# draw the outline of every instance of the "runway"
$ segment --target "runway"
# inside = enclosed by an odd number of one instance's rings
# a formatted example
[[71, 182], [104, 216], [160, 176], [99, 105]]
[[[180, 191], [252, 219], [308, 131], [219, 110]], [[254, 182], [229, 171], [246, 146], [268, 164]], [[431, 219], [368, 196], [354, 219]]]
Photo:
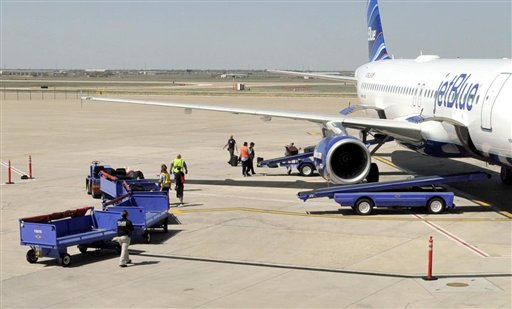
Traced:
[[[227, 165], [228, 153], [222, 149], [231, 133], [239, 143], [255, 141], [256, 155], [268, 158], [281, 156], [285, 145], [292, 142], [303, 147], [315, 144], [320, 138], [318, 125], [306, 122], [274, 119], [263, 123], [256, 117], [195, 111], [190, 115], [176, 109], [86, 102], [74, 99], [18, 100], [11, 95], [2, 104], [2, 162], [9, 160], [20, 168], [32, 154], [34, 181], [15, 179], [15, 185], [2, 185], [1, 252], [2, 308], [50, 307], [55, 308], [192, 308], [291, 308], [373, 307], [382, 308], [468, 307], [509, 308], [512, 304], [512, 267], [511, 190], [499, 182], [499, 169], [472, 159], [454, 160], [426, 157], [401, 148], [394, 143], [385, 144], [377, 154], [382, 180], [404, 179], [415, 175], [444, 174], [473, 171], [487, 171], [493, 176], [488, 180], [454, 185], [457, 209], [438, 215], [429, 215], [425, 211], [377, 209], [374, 216], [361, 217], [327, 199], [303, 202], [296, 197], [297, 192], [327, 186], [323, 178], [286, 175], [286, 169], [256, 169], [257, 176], [243, 178], [241, 169]], [[96, 160], [118, 167], [126, 166], [143, 171], [147, 178], [155, 178], [162, 163], [168, 164], [179, 152], [190, 167], [185, 189], [185, 207], [170, 209], [176, 220], [167, 234], [155, 233], [151, 244], [133, 244], [130, 248], [134, 265], [124, 269], [117, 266], [118, 258], [115, 254], [98, 251], [82, 254], [75, 247], [68, 250], [73, 259], [73, 267], [63, 268], [53, 259], [42, 259], [33, 265], [24, 261], [27, 248], [19, 245], [18, 218], [92, 205], [99, 210], [102, 204], [85, 193], [85, 179], [90, 162]], [[235, 96], [166, 96], [153, 99], [336, 114], [356, 98], [316, 97]], [[434, 237], [434, 274], [440, 280], [426, 281], [428, 239]], [[1, 183], [6, 183], [6, 170], [2, 166]], [[119, 294], [124, 294], [123, 304], [119, 304]]]

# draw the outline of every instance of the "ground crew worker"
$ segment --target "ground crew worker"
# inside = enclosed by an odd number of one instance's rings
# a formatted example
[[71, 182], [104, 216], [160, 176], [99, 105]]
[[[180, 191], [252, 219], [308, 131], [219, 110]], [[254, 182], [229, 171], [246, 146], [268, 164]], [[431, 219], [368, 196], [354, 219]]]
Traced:
[[169, 174], [167, 170], [167, 166], [164, 164], [162, 164], [161, 167], [161, 172], [159, 180], [160, 186], [160, 190], [168, 193], [170, 189], [171, 185], [171, 179]]
[[236, 146], [236, 142], [232, 135], [231, 135], [227, 142], [227, 144], [222, 148], [224, 149], [228, 148], [228, 149], [230, 156], [228, 162], [229, 163], [231, 162], [233, 155], [234, 157], [234, 153], [237, 149]]
[[246, 142], [244, 142], [242, 147], [241, 147], [239, 152], [240, 154], [240, 158], [242, 165], [242, 173], [244, 177], [247, 176], [251, 176], [249, 173], [249, 159], [250, 161], [249, 154], [248, 143]]
[[252, 175], [256, 174], [254, 170], [254, 164], [255, 152], [254, 148], [255, 144], [254, 142], [251, 142], [249, 145], [248, 149], [249, 153], [249, 162], [247, 173], [248, 175], [250, 171]]
[[188, 169], [185, 161], [182, 159], [181, 154], [176, 155], [178, 156], [171, 162], [170, 169], [174, 175], [176, 195], [180, 202], [178, 206], [183, 206], [183, 196], [185, 176], [188, 172]]
[[121, 212], [122, 218], [117, 221], [117, 240], [121, 246], [121, 252], [119, 264], [120, 267], [127, 267], [126, 263], [131, 263], [129, 256], [128, 246], [130, 245], [131, 238], [131, 234], [134, 229], [132, 222], [128, 218], [128, 212], [125, 210]]

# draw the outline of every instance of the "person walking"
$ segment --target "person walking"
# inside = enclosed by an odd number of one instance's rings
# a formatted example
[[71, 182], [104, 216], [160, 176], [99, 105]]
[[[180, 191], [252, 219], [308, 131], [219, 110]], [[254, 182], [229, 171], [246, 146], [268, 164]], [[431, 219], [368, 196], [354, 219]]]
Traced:
[[161, 167], [161, 173], [159, 178], [160, 190], [168, 193], [170, 189], [171, 185], [171, 179], [169, 174], [167, 170], [167, 166], [164, 164], [162, 164]]
[[232, 135], [231, 135], [227, 142], [227, 144], [222, 148], [224, 149], [228, 149], [230, 156], [228, 160], [228, 163], [231, 163], [231, 161], [234, 155], [234, 152], [237, 151], [236, 144], [236, 142]]
[[132, 231], [134, 230], [133, 224], [128, 218], [128, 213], [125, 209], [121, 214], [122, 218], [117, 221], [117, 240], [121, 246], [121, 252], [119, 264], [120, 267], [126, 267], [128, 263], [132, 263], [129, 257], [129, 253], [128, 248], [130, 244]]
[[250, 159], [249, 158], [249, 154], [248, 143], [246, 142], [244, 142], [242, 147], [241, 147], [239, 152], [240, 154], [240, 158], [242, 165], [242, 173], [244, 177], [247, 176], [251, 176], [249, 173], [249, 163]]
[[170, 170], [171, 170], [174, 176], [176, 196], [180, 201], [178, 207], [183, 205], [184, 184], [185, 180], [185, 175], [189, 172], [185, 161], [182, 159], [181, 154], [178, 154], [176, 158], [172, 162], [170, 166]]
[[251, 142], [249, 145], [248, 149], [249, 153], [249, 166], [247, 172], [248, 175], [249, 173], [249, 171], [252, 175], [256, 174], [254, 170], [254, 164], [255, 152], [254, 148], [255, 144], [254, 142]]

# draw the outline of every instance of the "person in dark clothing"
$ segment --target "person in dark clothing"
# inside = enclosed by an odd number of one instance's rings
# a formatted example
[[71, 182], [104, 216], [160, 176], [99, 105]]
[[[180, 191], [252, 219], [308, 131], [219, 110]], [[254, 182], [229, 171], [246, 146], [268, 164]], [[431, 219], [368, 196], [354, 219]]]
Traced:
[[121, 252], [119, 264], [120, 267], [126, 267], [126, 264], [132, 262], [129, 258], [129, 254], [128, 247], [130, 243], [131, 239], [131, 235], [134, 229], [132, 222], [128, 218], [128, 213], [125, 209], [121, 214], [122, 218], [117, 221], [117, 240], [121, 246]]
[[247, 174], [249, 174], [249, 171], [252, 175], [256, 174], [254, 170], [254, 164], [255, 152], [254, 148], [255, 144], [254, 142], [251, 142], [248, 147], [249, 155], [248, 167]]
[[233, 156], [235, 151], [237, 151], [236, 144], [236, 142], [232, 135], [231, 135], [227, 142], [227, 144], [222, 148], [224, 149], [228, 149], [230, 156], [228, 160], [228, 163], [230, 163], [231, 159]]

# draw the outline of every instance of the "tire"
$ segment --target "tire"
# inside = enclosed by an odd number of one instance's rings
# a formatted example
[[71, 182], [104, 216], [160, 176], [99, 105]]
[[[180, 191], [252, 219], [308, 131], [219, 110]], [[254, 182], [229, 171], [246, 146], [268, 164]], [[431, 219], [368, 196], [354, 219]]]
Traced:
[[71, 260], [72, 260], [70, 255], [66, 253], [60, 255], [60, 262], [63, 267], [69, 267], [67, 266], [71, 265]]
[[79, 251], [83, 254], [86, 254], [87, 253], [87, 249], [89, 248], [82, 246], [78, 246]]
[[374, 205], [374, 203], [371, 199], [367, 198], [362, 198], [358, 200], [355, 205], [355, 210], [358, 215], [369, 215], [372, 213]]
[[429, 213], [434, 214], [438, 214], [443, 212], [445, 208], [446, 204], [445, 200], [439, 197], [433, 197], [427, 202], [427, 206], [426, 206]]
[[92, 193], [92, 189], [90, 184], [89, 181], [86, 181], [86, 190], [88, 195], [91, 195]]
[[299, 166], [299, 173], [303, 176], [307, 176], [305, 177], [312, 176], [315, 170], [315, 168], [313, 164], [307, 163], [305, 163]]
[[512, 169], [504, 167], [501, 167], [500, 177], [503, 184], [507, 185], [511, 185], [512, 183]]
[[26, 255], [26, 259], [28, 262], [32, 264], [37, 262], [38, 258], [34, 249], [31, 249], [27, 251]]
[[367, 176], [367, 182], [369, 183], [378, 182], [379, 180], [379, 169], [377, 164], [375, 163], [371, 163], [370, 168], [370, 170]]

